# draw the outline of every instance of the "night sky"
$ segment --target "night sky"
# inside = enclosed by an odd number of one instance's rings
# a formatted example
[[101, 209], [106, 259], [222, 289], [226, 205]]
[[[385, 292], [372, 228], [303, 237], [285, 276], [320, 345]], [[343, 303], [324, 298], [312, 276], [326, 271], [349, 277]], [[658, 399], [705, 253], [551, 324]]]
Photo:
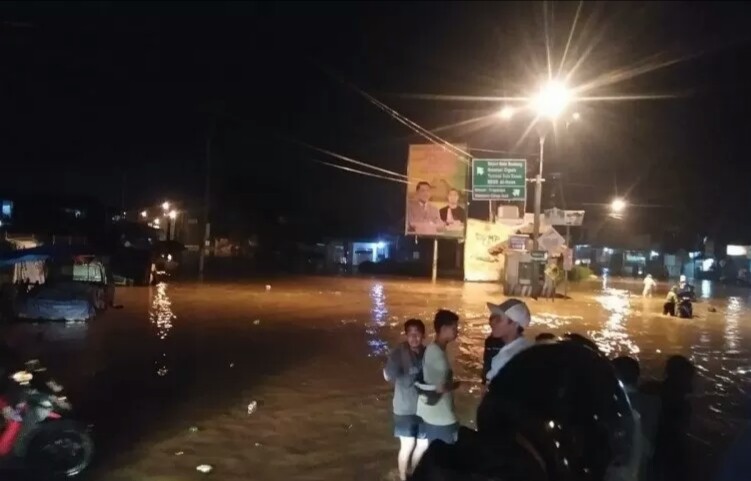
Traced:
[[[395, 171], [406, 172], [407, 145], [424, 140], [367, 101], [351, 85], [361, 88], [429, 130], [498, 111], [501, 102], [424, 100], [409, 95], [520, 96], [534, 90], [546, 73], [545, 18], [549, 26], [551, 54], [558, 65], [578, 4], [506, 3], [217, 3], [23, 3], [0, 7], [0, 153], [3, 167], [0, 189], [89, 193], [119, 207], [124, 184], [126, 207], [138, 208], [164, 199], [200, 199], [203, 191], [206, 138], [212, 131], [214, 219], [246, 231], [280, 216], [303, 219], [330, 233], [383, 232], [403, 226], [404, 185], [365, 177], [324, 166], [310, 160], [337, 161], [290, 142], [295, 139]], [[668, 99], [595, 102], [577, 105], [583, 120], [550, 141], [548, 172], [561, 172], [568, 206], [597, 212], [617, 193], [642, 206], [631, 208], [627, 226], [659, 236], [670, 226], [689, 240], [705, 234], [751, 243], [751, 226], [744, 213], [750, 203], [748, 145], [751, 105], [750, 8], [739, 3], [612, 3], [583, 4], [564, 71], [590, 49], [570, 83], [577, 85], [612, 71], [667, 62], [671, 65], [591, 91], [590, 95], [670, 94]], [[521, 121], [506, 125], [494, 120], [439, 132], [446, 139], [484, 149], [510, 151], [525, 128]], [[516, 153], [533, 155], [537, 142], [532, 138], [517, 145]]]

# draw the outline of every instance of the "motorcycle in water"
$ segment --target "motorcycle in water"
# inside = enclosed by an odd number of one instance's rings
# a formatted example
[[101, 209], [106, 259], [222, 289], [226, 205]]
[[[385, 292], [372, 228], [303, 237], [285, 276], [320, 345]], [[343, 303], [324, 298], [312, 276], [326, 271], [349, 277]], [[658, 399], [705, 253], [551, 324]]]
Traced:
[[678, 313], [678, 317], [682, 318], [689, 319], [693, 317], [692, 296], [688, 294], [682, 294], [684, 295], [679, 295], [679, 299], [677, 307]]
[[77, 478], [90, 466], [93, 456], [94, 444], [86, 428], [70, 418], [72, 407], [63, 393], [63, 388], [46, 374], [46, 370], [35, 361], [26, 362], [25, 369], [5, 374], [4, 385], [0, 391], [0, 467], [20, 471], [34, 479], [54, 480]]
[[694, 289], [690, 284], [685, 283], [678, 286], [677, 293], [677, 314], [679, 318], [689, 319], [693, 317], [693, 304], [696, 300]]

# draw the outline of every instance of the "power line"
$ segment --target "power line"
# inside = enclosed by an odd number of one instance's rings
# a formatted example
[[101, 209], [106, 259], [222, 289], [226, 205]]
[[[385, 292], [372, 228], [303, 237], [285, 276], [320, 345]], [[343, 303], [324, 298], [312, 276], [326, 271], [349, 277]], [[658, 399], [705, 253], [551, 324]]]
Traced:
[[409, 182], [405, 180], [385, 176], [352, 168], [347, 167], [324, 161], [312, 158], [307, 159], [323, 165], [349, 172], [372, 177], [391, 181], [405, 184], [409, 184]]
[[429, 131], [403, 115], [350, 82], [345, 80], [331, 71], [316, 63], [315, 65], [325, 73], [341, 83], [354, 90], [380, 109], [388, 114], [404, 125], [411, 129], [431, 142], [442, 146], [451, 150], [455, 153], [461, 154], [458, 156], [465, 164], [469, 164], [468, 160], [472, 155]]
[[406, 175], [370, 164], [347, 157], [343, 155], [318, 147], [309, 144], [302, 141], [286, 137], [283, 137], [284, 139], [305, 147], [350, 163], [375, 170], [393, 176], [407, 179]]

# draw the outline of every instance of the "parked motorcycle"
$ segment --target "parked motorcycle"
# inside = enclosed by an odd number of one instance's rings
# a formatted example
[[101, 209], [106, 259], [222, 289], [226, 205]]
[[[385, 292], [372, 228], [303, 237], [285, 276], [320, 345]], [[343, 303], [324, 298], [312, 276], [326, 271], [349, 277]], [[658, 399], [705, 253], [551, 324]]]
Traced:
[[23, 472], [33, 479], [54, 480], [75, 478], [84, 473], [91, 463], [94, 450], [94, 444], [86, 428], [70, 418], [72, 407], [63, 393], [63, 388], [47, 375], [46, 370], [37, 361], [26, 362], [24, 369], [10, 373], [6, 371], [0, 387], [0, 409], [2, 413], [0, 420], [0, 467]]

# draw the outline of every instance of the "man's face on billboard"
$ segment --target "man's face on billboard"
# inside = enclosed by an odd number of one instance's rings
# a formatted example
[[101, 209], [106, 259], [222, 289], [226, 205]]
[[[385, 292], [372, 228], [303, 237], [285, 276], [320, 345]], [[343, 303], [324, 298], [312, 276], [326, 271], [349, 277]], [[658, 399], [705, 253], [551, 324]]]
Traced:
[[431, 189], [429, 185], [425, 184], [421, 184], [417, 190], [417, 199], [421, 202], [429, 202], [431, 195]]
[[453, 206], [457, 205], [459, 200], [459, 195], [457, 191], [453, 190], [450, 190], [448, 194], [448, 203]]

